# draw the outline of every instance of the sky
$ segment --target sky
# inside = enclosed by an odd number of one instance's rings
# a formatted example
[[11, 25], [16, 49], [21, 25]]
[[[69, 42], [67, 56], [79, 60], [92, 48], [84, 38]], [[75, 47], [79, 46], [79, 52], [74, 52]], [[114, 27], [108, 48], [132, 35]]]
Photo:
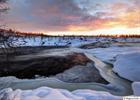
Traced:
[[10, 9], [0, 17], [0, 24], [6, 25], [6, 27], [25, 32], [36, 32], [53, 35], [85, 35], [106, 34], [140, 34], [140, 0], [9, 0], [8, 5]]

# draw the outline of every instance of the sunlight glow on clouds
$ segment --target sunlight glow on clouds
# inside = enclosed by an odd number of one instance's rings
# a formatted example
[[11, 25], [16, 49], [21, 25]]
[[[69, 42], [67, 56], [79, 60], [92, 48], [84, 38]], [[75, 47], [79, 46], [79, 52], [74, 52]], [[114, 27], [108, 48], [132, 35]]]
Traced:
[[133, 28], [119, 27], [115, 27], [113, 28], [105, 29], [101, 29], [94, 31], [79, 31], [81, 32], [76, 31], [70, 32], [72, 31], [58, 32], [46, 32], [48, 33], [42, 32], [46, 35], [48, 35], [49, 34], [55, 36], [56, 34], [60, 36], [67, 35], [71, 35], [69, 36], [74, 35], [76, 35], [74, 34], [81, 36], [79, 35], [85, 36], [89, 36], [104, 35], [119, 35], [117, 36], [122, 35], [135, 35], [133, 34], [138, 35], [139, 35], [140, 31], [140, 28]]
[[10, 28], [12, 28], [20, 31], [29, 32], [42, 32], [50, 34], [63, 34], [67, 35], [72, 34], [77, 35], [85, 33], [89, 35], [102, 34], [140, 34], [140, 0], [9, 0], [9, 2], [10, 10], [5, 14], [4, 19], [5, 20], [2, 20], [0, 24], [6, 24]]

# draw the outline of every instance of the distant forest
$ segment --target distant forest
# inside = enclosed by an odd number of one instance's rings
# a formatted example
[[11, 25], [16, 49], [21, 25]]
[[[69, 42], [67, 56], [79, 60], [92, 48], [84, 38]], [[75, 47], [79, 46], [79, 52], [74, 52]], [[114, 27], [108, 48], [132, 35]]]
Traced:
[[[34, 36], [32, 37], [36, 36], [51, 37], [59, 37], [59, 35], [54, 36], [49, 35], [41, 33], [37, 33], [25, 32], [16, 31], [11, 29], [0, 29], [0, 35], [4, 34], [6, 34], [4, 35], [9, 34], [13, 36], [30, 36], [28, 37], [32, 36], [30, 37]], [[134, 38], [140, 38], [140, 35], [138, 34], [131, 35], [133, 34], [129, 35], [130, 34], [122, 35], [110, 35], [112, 34], [108, 35], [99, 34], [99, 35], [88, 36], [87, 34], [87, 36], [83, 35], [67, 35], [69, 36], [65, 35], [60, 35], [62, 37], [116, 37], [117, 38], [122, 37], [126, 37], [126, 38], [128, 37], [131, 38], [129, 37]]]

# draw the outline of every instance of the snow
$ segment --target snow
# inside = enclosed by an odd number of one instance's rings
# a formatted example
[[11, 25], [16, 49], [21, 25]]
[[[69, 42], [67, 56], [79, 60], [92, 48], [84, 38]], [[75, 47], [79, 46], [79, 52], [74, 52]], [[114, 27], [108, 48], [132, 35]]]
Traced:
[[140, 82], [133, 82], [132, 86], [133, 90], [135, 96], [140, 96]]
[[[89, 56], [85, 55], [90, 59], [91, 58], [97, 67], [98, 70], [101, 70], [100, 74], [110, 83], [116, 86], [117, 86], [117, 91], [113, 88], [109, 88], [104, 85], [100, 85], [99, 83], [91, 83], [84, 85], [86, 84], [81, 84], [79, 83], [78, 85], [72, 84], [71, 85], [57, 81], [52, 81], [54, 80], [48, 81], [50, 79], [44, 80], [46, 79], [38, 80], [21, 80], [10, 82], [11, 81], [5, 82], [2, 79], [3, 85], [0, 84], [0, 86], [2, 86], [2, 89], [10, 87], [16, 89], [34, 89], [43, 86], [47, 86], [55, 88], [61, 88], [69, 90], [74, 89], [74, 90], [77, 89], [81, 88], [82, 89], [90, 89], [99, 90], [99, 89], [103, 91], [107, 91], [113, 94], [114, 93], [116, 95], [125, 95], [130, 94], [132, 93], [131, 89], [131, 85], [130, 82], [120, 77], [112, 71], [112, 67], [106, 66], [107, 64], [104, 63], [95, 57], [93, 56], [97, 54], [98, 50], [98, 49], [93, 49], [87, 50], [75, 48], [71, 48], [70, 50], [68, 49], [56, 49], [52, 51], [53, 53], [47, 51], [43, 51], [43, 53], [46, 53], [48, 55], [52, 55], [56, 56], [56, 54], [62, 56], [66, 54], [69, 54], [71, 52], [75, 52], [73, 51], [88, 53]], [[125, 54], [130, 54], [134, 52], [140, 53], [140, 47], [109, 47], [111, 48], [106, 48], [99, 52], [99, 53], [103, 55], [99, 57], [105, 57], [109, 54], [110, 54], [110, 58], [112, 59], [118, 55], [122, 53]], [[45, 55], [43, 54], [43, 56], [47, 56]], [[100, 51], [101, 49], [99, 47]], [[126, 72], [125, 70], [124, 72]]]
[[33, 90], [18, 90], [20, 89], [15, 90], [15, 91], [10, 88], [5, 89], [1, 91], [0, 92], [0, 100], [120, 100], [123, 98], [118, 96], [113, 96], [113, 95], [107, 92], [98, 91], [88, 90], [76, 90], [72, 92], [66, 91], [68, 90], [59, 89], [55, 89], [47, 87], [40, 87], [40, 88]]
[[42, 37], [38, 36], [36, 37], [23, 37], [12, 39], [17, 41], [13, 43], [15, 44], [13, 45], [18, 46], [16, 45], [25, 46], [42, 46], [40, 45], [45, 46], [71, 46], [73, 47], [82, 45], [92, 43], [101, 41], [102, 42], [114, 41], [123, 42], [140, 42], [140, 38], [115, 38], [107, 37], [109, 38], [103, 37]]
[[[78, 52], [84, 52], [92, 55], [93, 57], [94, 55], [101, 60], [107, 62], [114, 64], [114, 66], [113, 71], [117, 73], [120, 77], [118, 79], [117, 74], [112, 73], [112, 68], [110, 68], [109, 72], [106, 72], [108, 79], [109, 79], [118, 85], [119, 84], [127, 87], [124, 88], [128, 90], [129, 84], [123, 78], [133, 81], [134, 81], [132, 85], [133, 91], [135, 96], [140, 96], [140, 82], [134, 82], [136, 81], [140, 81], [140, 76], [139, 78], [140, 70], [140, 47], [136, 46], [128, 47], [130, 46], [125, 47], [113, 46], [115, 47], [104, 48], [84, 49], [78, 49], [72, 48], [72, 51], [78, 50]], [[55, 89], [47, 87], [42, 87], [32, 90], [19, 90], [21, 89], [12, 90], [11, 88], [7, 88], [9, 84], [12, 84], [12, 81], [16, 80], [16, 78], [12, 77], [9, 79], [5, 78], [1, 78], [0, 81], [0, 85], [1, 87], [5, 87], [8, 89], [1, 90], [0, 93], [0, 100], [121, 100], [122, 98], [123, 97], [115, 96], [107, 92], [91, 90], [83, 90], [85, 89], [80, 90], [76, 90], [72, 92], [62, 89]], [[99, 38], [101, 39], [91, 38], [84, 39], [76, 38], [60, 38], [56, 37], [52, 38], [47, 38], [42, 40], [39, 37], [35, 39], [31, 38], [32, 39], [26, 39], [27, 44], [22, 46], [37, 46], [42, 44], [42, 41], [46, 42], [43, 45], [51, 46], [49, 45], [57, 46], [62, 45], [62, 46], [66, 45], [73, 46], [77, 46], [85, 44], [92, 43], [98, 41], [109, 41], [113, 39], [111, 38]], [[117, 38], [119, 39], [115, 39], [115, 41], [124, 42], [128, 41], [131, 42], [140, 42], [140, 39], [130, 38], [125, 39], [123, 38]], [[53, 53], [54, 55], [58, 54], [62, 56], [66, 53], [66, 49], [65, 52], [60, 51], [60, 54], [56, 49], [56, 53], [54, 49]], [[15, 81], [18, 83], [14, 84], [13, 82], [13, 85], [22, 86], [23, 88], [25, 84], [28, 80], [22, 82], [22, 84], [18, 84], [19, 81]], [[46, 81], [38, 81], [40, 80], [36, 81], [43, 86], [46, 84]], [[28, 85], [33, 86], [34, 84], [34, 79], [33, 81], [28, 84]], [[52, 84], [54, 85], [59, 84], [63, 84], [56, 81], [53, 82], [57, 84]], [[124, 92], [118, 91], [120, 94]], [[51, 56], [51, 53], [46, 54]], [[109, 78], [109, 75], [111, 75], [112, 78]], [[107, 88], [111, 91], [112, 88]], [[7, 83], [8, 84], [3, 84], [3, 82]], [[91, 85], [94, 87], [97, 85]], [[45, 56], [47, 55], [42, 55]]]
[[72, 93], [78, 96], [81, 96], [85, 98], [85, 100], [121, 100], [121, 97], [117, 96], [113, 96], [113, 95], [107, 92], [100, 91], [86, 90], [77, 90]]
[[47, 46], [51, 46], [49, 45], [53, 46], [51, 45], [56, 46], [63, 46], [67, 45], [72, 46], [79, 46], [85, 44], [87, 44], [99, 41], [105, 42], [106, 41], [112, 41], [127, 42], [140, 42], [140, 39], [138, 38], [113, 38], [109, 37], [111, 38], [101, 37], [100, 38], [94, 37], [42, 37], [44, 38], [40, 37], [35, 37], [31, 38], [26, 38], [24, 41], [28, 42], [26, 44], [26, 46], [37, 46], [42, 44], [43, 41], [45, 43], [42, 45]]
[[61, 81], [73, 83], [84, 83], [93, 82], [108, 83], [104, 80], [103, 79], [96, 68], [94, 67], [94, 63], [87, 63], [87, 64], [83, 66], [79, 65], [77, 65], [63, 72], [56, 75], [54, 76], [57, 78], [61, 80]]
[[114, 66], [113, 70], [117, 73], [122, 77], [129, 80], [134, 81], [140, 81], [140, 76], [139, 78], [140, 70], [140, 52], [136, 52], [136, 53], [125, 54], [117, 56], [117, 59], [115, 63], [114, 62]]
[[85, 50], [86, 52], [96, 56], [98, 58], [102, 60], [103, 61], [111, 63], [115, 63], [113, 62], [117, 59], [115, 59], [117, 55], [121, 54], [125, 54], [139, 52], [140, 54], [140, 47], [135, 46], [133, 47], [116, 47], [102, 48], [97, 48]]

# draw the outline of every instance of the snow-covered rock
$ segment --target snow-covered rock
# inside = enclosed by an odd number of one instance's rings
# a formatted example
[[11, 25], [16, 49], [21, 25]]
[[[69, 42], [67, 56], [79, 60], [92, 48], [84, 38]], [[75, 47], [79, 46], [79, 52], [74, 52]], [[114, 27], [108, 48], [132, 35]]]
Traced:
[[123, 98], [118, 96], [113, 96], [113, 95], [107, 92], [96, 91], [90, 90], [78, 90], [71, 92], [70, 92], [66, 90], [60, 89], [55, 89], [46, 87], [42, 87], [34, 90], [15, 90], [15, 91], [10, 88], [2, 90], [1, 92], [0, 90], [0, 100], [120, 100]]
[[75, 66], [72, 68], [67, 70], [62, 73], [56, 75], [55, 77], [61, 80], [61, 81], [73, 83], [81, 83], [94, 82], [106, 84], [108, 83], [100, 74], [99, 72], [94, 65], [93, 61], [92, 63], [88, 63], [84, 66], [79, 65]]
[[129, 80], [134, 81], [140, 81], [140, 76], [139, 78], [140, 70], [140, 53], [136, 52], [138, 53], [135, 53], [125, 54], [117, 56], [116, 61], [114, 64], [114, 66], [113, 70], [117, 73], [122, 77]]
[[71, 92], [77, 96], [84, 97], [84, 100], [122, 100], [122, 97], [116, 96], [113, 95], [107, 92], [100, 91], [86, 90], [76, 90], [73, 92]]
[[135, 96], [140, 96], [140, 82], [134, 82], [132, 85], [133, 91]]

